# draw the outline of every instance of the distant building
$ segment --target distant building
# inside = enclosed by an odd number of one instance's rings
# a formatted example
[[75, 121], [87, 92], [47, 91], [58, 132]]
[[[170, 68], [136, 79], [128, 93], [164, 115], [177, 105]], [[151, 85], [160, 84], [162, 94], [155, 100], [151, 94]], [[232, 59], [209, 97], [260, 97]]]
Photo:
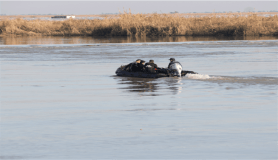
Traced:
[[170, 12], [170, 14], [175, 14], [180, 12], [176, 11], [174, 12]]
[[75, 16], [55, 16], [50, 18], [67, 18], [67, 19], [71, 18], [75, 18]]

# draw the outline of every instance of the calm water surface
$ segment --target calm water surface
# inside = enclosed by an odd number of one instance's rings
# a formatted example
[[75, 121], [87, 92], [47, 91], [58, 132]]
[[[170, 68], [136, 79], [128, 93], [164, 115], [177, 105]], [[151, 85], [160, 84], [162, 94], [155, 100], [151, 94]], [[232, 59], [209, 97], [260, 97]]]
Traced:
[[[114, 42], [110, 39], [95, 41], [80, 38], [75, 42], [67, 43], [70, 38], [56, 42], [55, 38], [30, 40], [21, 37], [13, 40], [14, 44], [2, 39], [0, 48], [1, 80], [1, 104], [0, 159], [84, 159], [89, 158], [160, 159], [179, 159], [183, 158], [202, 159], [230, 158], [235, 159], [277, 159], [277, 63], [278, 39], [238, 40], [171, 40], [159, 40], [152, 42], [141, 40], [137, 42], [126, 39], [126, 43]], [[152, 58], [161, 67], [166, 67], [171, 56], [182, 63], [184, 70], [190, 70], [200, 73], [180, 78], [167, 78], [151, 79], [124, 77], [119, 77], [114, 74], [119, 65], [127, 64], [139, 58], [147, 61]]]

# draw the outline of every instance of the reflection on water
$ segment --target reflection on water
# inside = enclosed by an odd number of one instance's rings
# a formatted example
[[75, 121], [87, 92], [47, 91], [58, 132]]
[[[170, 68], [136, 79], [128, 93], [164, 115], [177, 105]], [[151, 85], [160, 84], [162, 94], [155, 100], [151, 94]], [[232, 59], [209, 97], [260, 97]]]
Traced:
[[200, 81], [204, 81], [213, 83], [217, 83], [220, 85], [227, 84], [225, 85], [229, 84], [233, 87], [230, 87], [230, 86], [226, 88], [227, 90], [249, 85], [266, 85], [265, 87], [269, 86], [271, 88], [275, 90], [278, 82], [276, 77], [250, 77], [246, 78], [238, 77], [223, 77], [225, 76], [220, 77], [214, 76], [208, 78], [202, 79], [204, 78], [200, 78], [203, 75], [199, 75], [199, 78], [193, 78], [192, 79], [192, 75], [190, 75], [182, 78], [174, 77], [169, 77], [154, 79], [148, 78], [126, 77], [119, 77], [117, 76], [113, 79], [116, 79], [120, 87], [118, 89], [124, 90], [128, 92], [139, 93], [141, 97], [142, 96], [151, 96], [170, 95], [168, 94], [176, 95], [182, 93], [183, 88], [184, 84], [190, 80], [195, 79]]
[[182, 82], [182, 78], [174, 77], [169, 77], [171, 78], [166, 78], [165, 81], [166, 86], [167, 84], [167, 88], [169, 88], [173, 94], [180, 94], [182, 91], [182, 87], [183, 83]]
[[173, 95], [178, 94], [182, 92], [182, 82], [181, 84], [182, 78], [172, 78], [174, 77], [168, 78], [163, 78], [157, 79], [147, 78], [127, 77], [115, 77], [114, 79], [118, 80], [118, 83], [120, 87], [119, 89], [126, 90], [124, 91], [138, 93], [142, 96], [157, 96], [167, 94], [169, 94], [169, 90]]
[[125, 90], [129, 92], [139, 92], [137, 93], [144, 92], [151, 92], [151, 96], [157, 96], [158, 94], [156, 93], [159, 88], [159, 84], [157, 80], [157, 79], [146, 78], [128, 77], [116, 77], [114, 78], [118, 80], [118, 85], [119, 83], [120, 87], [119, 89], [121, 89]]
[[82, 44], [103, 43], [134, 43], [155, 42], [175, 42], [196, 41], [209, 41], [230, 40], [271, 40], [278, 39], [278, 37], [269, 36], [259, 37], [211, 37], [207, 36], [205, 37], [197, 36], [199, 37], [185, 36], [163, 37], [141, 37], [137, 38], [133, 37], [86, 37], [82, 36], [72, 37], [50, 36], [8, 36], [4, 37], [0, 37], [0, 45], [19, 45], [52, 44]]
[[10, 36], [8, 37], [0, 37], [0, 44], [3, 45], [29, 45], [52, 44], [72, 44], [89, 43], [96, 43], [92, 41], [92, 42], [88, 38], [84, 37], [62, 37], [40, 36], [18, 36], [20, 37], [14, 36]]

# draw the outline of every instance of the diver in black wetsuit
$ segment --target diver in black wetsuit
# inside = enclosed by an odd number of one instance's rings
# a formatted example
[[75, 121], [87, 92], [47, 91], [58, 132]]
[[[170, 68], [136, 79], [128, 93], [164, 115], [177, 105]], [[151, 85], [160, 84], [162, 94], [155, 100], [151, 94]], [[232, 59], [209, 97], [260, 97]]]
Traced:
[[[136, 63], [140, 63], [140, 61], [142, 60], [138, 59], [134, 62], [130, 63], [129, 64], [125, 66], [123, 70], [125, 70], [131, 72], [133, 71], [134, 70], [132, 69], [137, 67]], [[133, 67], [134, 66], [136, 67]], [[136, 69], [135, 68], [135, 70], [136, 70]]]
[[137, 59], [135, 63], [132, 64], [132, 72], [140, 72], [142, 70], [142, 66], [141, 61], [140, 59]]
[[128, 71], [130, 72], [132, 68], [131, 68], [133, 64], [134, 63], [129, 63], [128, 65], [124, 66], [123, 70]]
[[138, 64], [139, 67], [141, 72], [145, 72], [146, 71], [145, 66], [145, 61], [143, 60], [141, 60], [140, 64]]
[[156, 73], [156, 69], [158, 68], [156, 64], [155, 65], [154, 60], [149, 60], [149, 62], [145, 64], [146, 71], [152, 73]]

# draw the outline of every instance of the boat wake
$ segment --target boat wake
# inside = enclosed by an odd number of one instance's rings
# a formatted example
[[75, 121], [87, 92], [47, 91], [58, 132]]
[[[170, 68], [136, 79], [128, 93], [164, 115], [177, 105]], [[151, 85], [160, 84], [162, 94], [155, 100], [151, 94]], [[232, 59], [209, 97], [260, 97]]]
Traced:
[[249, 84], [253, 85], [255, 84], [272, 85], [278, 85], [278, 78], [276, 77], [237, 77], [219, 76], [214, 76], [198, 74], [187, 74], [185, 77], [188, 79], [200, 80], [213, 82], [222, 83], [236, 83]]
[[212, 78], [208, 75], [196, 74], [195, 74], [186, 74], [186, 77], [190, 79], [209, 79]]

